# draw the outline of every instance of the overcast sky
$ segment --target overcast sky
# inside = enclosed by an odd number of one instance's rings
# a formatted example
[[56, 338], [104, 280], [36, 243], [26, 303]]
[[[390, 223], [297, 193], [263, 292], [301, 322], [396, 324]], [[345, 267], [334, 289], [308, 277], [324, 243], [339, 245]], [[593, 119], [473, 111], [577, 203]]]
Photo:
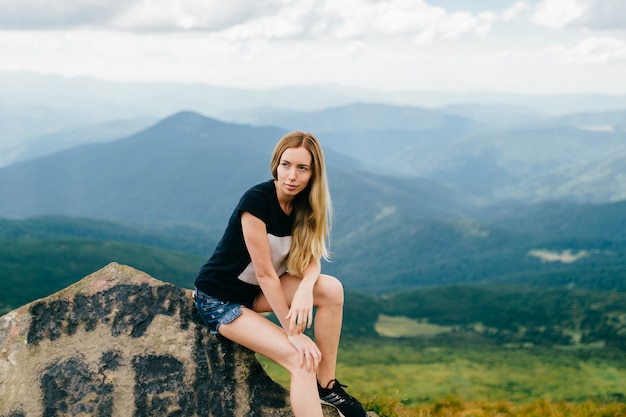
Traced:
[[0, 71], [26, 70], [70, 76], [87, 76], [112, 80], [126, 80], [200, 82], [213, 85], [262, 88], [290, 85], [332, 84], [383, 89], [441, 89], [459, 91], [482, 89], [511, 92], [542, 93], [592, 92], [626, 93], [626, 0], [46, 0], [0, 0]]

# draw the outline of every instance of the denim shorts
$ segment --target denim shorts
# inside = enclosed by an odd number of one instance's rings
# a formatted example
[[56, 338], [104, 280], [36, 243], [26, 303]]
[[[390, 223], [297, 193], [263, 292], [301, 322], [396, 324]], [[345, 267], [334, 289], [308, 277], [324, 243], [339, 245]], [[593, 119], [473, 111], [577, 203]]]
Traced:
[[223, 301], [209, 295], [197, 289], [194, 292], [194, 299], [199, 312], [203, 320], [209, 328], [211, 334], [217, 334], [218, 330], [221, 325], [230, 323], [242, 314], [242, 304]]

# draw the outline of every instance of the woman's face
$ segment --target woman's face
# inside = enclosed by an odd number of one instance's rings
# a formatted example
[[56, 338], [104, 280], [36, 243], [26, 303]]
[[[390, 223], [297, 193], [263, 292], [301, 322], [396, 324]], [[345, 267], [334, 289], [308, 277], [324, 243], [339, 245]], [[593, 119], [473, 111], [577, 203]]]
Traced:
[[302, 146], [297, 148], [287, 148], [281, 156], [279, 164], [277, 168], [277, 187], [283, 193], [285, 197], [294, 197], [306, 188], [312, 176], [312, 157], [309, 151]]

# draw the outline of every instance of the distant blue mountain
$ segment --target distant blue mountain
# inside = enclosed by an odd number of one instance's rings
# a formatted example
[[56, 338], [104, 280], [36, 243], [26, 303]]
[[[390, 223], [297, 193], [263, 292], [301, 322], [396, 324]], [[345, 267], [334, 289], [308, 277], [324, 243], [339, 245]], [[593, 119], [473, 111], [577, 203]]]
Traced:
[[[272, 127], [256, 127], [222, 122], [191, 112], [183, 112], [174, 115], [135, 135], [113, 142], [81, 146], [43, 158], [16, 164], [0, 170], [0, 216], [21, 218], [48, 214], [97, 218], [136, 223], [165, 222], [197, 224], [210, 227], [221, 227], [242, 192], [255, 183], [270, 178], [269, 163], [274, 144], [287, 131]], [[334, 196], [340, 216], [352, 219], [375, 217], [383, 206], [398, 205], [403, 210], [435, 216], [447, 216], [462, 212], [462, 197], [448, 188], [427, 180], [390, 178], [365, 172], [358, 162], [327, 147], [326, 151]]]
[[626, 112], [584, 113], [553, 117], [522, 106], [470, 104], [447, 106], [438, 110], [404, 106], [395, 106], [371, 103], [359, 103], [306, 112], [275, 109], [262, 109], [231, 114], [236, 118], [258, 125], [276, 125], [287, 129], [300, 125], [317, 133], [324, 144], [362, 162], [368, 169], [390, 174], [428, 178], [472, 195], [485, 204], [508, 200], [537, 202], [555, 200], [601, 203], [626, 199]]
[[412, 106], [402, 106], [377, 103], [354, 103], [340, 106], [329, 107], [321, 110], [309, 111], [286, 110], [272, 109], [234, 113], [232, 117], [256, 125], [268, 125], [279, 126], [289, 130], [308, 130], [322, 135], [328, 132], [345, 132], [356, 131], [360, 132], [386, 130], [427, 131], [442, 129], [455, 132], [467, 132], [482, 126], [479, 122], [463, 116], [447, 113], [443, 111]]

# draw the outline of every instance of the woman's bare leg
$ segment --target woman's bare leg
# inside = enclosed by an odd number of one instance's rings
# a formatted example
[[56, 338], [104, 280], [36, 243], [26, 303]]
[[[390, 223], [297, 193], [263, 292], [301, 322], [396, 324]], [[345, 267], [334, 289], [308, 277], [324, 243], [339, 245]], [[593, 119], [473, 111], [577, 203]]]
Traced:
[[317, 308], [314, 324], [314, 333], [316, 342], [322, 354], [322, 358], [318, 370], [318, 381], [322, 387], [326, 387], [331, 380], [335, 379], [336, 371], [337, 356], [342, 325], [344, 296], [343, 288], [340, 282], [333, 277], [325, 275], [321, 275], [315, 288], [314, 293], [314, 298]]
[[242, 308], [242, 314], [232, 322], [219, 327], [219, 333], [229, 339], [276, 362], [287, 369], [290, 373], [290, 396], [292, 411], [296, 417], [322, 417], [322, 411], [317, 389], [315, 372], [308, 372], [300, 366], [300, 361], [297, 350], [292, 346], [283, 330], [261, 315], [249, 309]]
[[[314, 288], [314, 304], [317, 308], [314, 325], [314, 331], [316, 343], [322, 354], [322, 358], [319, 365], [317, 379], [324, 388], [331, 380], [335, 379], [337, 355], [342, 324], [344, 296], [344, 292], [341, 282], [332, 276], [321, 274]], [[281, 283], [285, 297], [290, 304], [301, 280], [288, 274], [281, 276]], [[261, 312], [271, 311], [269, 304], [261, 293], [255, 304], [255, 310]]]

